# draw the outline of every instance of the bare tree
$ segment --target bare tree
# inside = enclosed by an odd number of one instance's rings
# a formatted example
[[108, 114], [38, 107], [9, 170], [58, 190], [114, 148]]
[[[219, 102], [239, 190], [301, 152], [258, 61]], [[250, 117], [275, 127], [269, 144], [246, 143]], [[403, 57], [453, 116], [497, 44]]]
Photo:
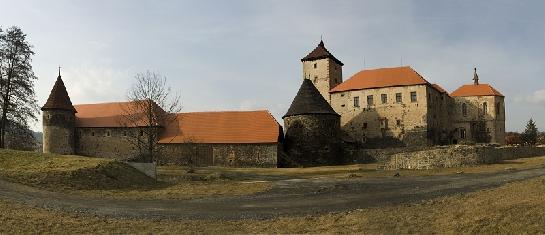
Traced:
[[[16, 27], [12, 27], [3, 32], [0, 28], [0, 106], [1, 110], [0, 129], [0, 148], [6, 148], [6, 134], [11, 130], [16, 130], [21, 128], [28, 129], [28, 120], [37, 121], [38, 106], [35, 96], [34, 83], [37, 78], [34, 74], [31, 63], [31, 58], [34, 54], [32, 47], [27, 40], [26, 36], [20, 28]], [[9, 127], [12, 123], [15, 127]]]
[[167, 86], [166, 81], [166, 77], [154, 72], [147, 71], [144, 73], [138, 73], [135, 77], [136, 81], [130, 89], [127, 96], [129, 103], [125, 108], [122, 120], [122, 126], [133, 128], [137, 127], [140, 131], [137, 133], [131, 132], [130, 141], [139, 151], [140, 156], [138, 160], [142, 160], [146, 162], [152, 162], [157, 160], [156, 157], [160, 151], [157, 143], [160, 133], [166, 125], [176, 121], [177, 115], [181, 110], [180, 95], [172, 93], [171, 87]]

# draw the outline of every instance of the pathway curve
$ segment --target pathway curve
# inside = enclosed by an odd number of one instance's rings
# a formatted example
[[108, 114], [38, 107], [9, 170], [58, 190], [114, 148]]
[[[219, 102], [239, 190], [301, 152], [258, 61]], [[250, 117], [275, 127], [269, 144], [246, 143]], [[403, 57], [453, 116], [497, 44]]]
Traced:
[[13, 183], [0, 179], [0, 198], [24, 203], [28, 205], [74, 213], [82, 213], [94, 215], [117, 217], [146, 218], [171, 218], [216, 219], [269, 218], [281, 215], [299, 215], [341, 211], [413, 202], [500, 186], [508, 182], [523, 180], [545, 175], [545, 168], [498, 172], [494, 173], [445, 175], [441, 176], [381, 178], [357, 178], [338, 180], [327, 178], [282, 180], [275, 182], [275, 186], [270, 191], [248, 196], [232, 197], [219, 197], [202, 199], [180, 200], [150, 200], [108, 199], [91, 199], [80, 196], [46, 191], [19, 184]]

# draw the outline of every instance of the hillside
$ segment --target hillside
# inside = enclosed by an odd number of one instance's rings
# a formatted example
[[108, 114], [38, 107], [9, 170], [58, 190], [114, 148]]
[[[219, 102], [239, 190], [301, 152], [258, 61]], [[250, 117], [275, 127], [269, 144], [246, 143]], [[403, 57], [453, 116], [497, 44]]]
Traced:
[[14, 182], [21, 183], [42, 188], [67, 189], [109, 189], [132, 188], [153, 185], [155, 181], [126, 164], [106, 159], [75, 156], [66, 156], [51, 154], [45, 154], [33, 152], [9, 150], [0, 150], [0, 176]]

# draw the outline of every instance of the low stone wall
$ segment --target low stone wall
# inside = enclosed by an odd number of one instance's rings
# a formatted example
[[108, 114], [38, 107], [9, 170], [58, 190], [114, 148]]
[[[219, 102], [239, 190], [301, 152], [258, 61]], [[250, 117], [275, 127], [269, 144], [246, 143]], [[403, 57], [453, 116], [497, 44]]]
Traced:
[[183, 144], [162, 144], [161, 147], [162, 156], [158, 160], [158, 165], [182, 165], [205, 166], [243, 167], [277, 167], [278, 154], [281, 148], [280, 144], [276, 143], [264, 144], [213, 144], [191, 143]]
[[467, 146], [457, 145], [457, 146], [435, 147], [437, 148], [411, 152], [404, 152], [393, 154], [381, 164], [381, 168], [388, 169], [424, 169], [447, 168], [496, 163], [506, 160], [521, 158], [541, 156], [545, 156], [545, 147], [503, 147], [481, 146]]

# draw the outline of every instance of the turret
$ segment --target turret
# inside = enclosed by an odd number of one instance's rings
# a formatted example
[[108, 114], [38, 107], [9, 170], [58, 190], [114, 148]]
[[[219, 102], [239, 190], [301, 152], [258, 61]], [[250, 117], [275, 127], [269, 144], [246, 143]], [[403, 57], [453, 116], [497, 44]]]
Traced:
[[330, 98], [329, 91], [342, 82], [342, 69], [343, 63], [332, 55], [325, 47], [324, 42], [321, 40], [317, 47], [305, 57], [301, 60], [303, 64], [303, 79], [310, 79], [314, 85], [327, 102], [330, 103]]
[[59, 74], [48, 99], [45, 105], [41, 109], [43, 112], [43, 153], [67, 154], [66, 155], [75, 153], [75, 141], [74, 137], [75, 131], [75, 115], [76, 111], [73, 106], [64, 84], [61, 78], [60, 71]]
[[341, 153], [340, 138], [340, 117], [319, 93], [319, 92], [310, 80], [304, 79], [302, 84], [288, 111], [284, 116], [285, 140], [285, 150], [289, 157], [286, 161], [281, 161], [279, 165], [296, 167], [301, 166], [314, 166], [335, 164], [340, 162]]

